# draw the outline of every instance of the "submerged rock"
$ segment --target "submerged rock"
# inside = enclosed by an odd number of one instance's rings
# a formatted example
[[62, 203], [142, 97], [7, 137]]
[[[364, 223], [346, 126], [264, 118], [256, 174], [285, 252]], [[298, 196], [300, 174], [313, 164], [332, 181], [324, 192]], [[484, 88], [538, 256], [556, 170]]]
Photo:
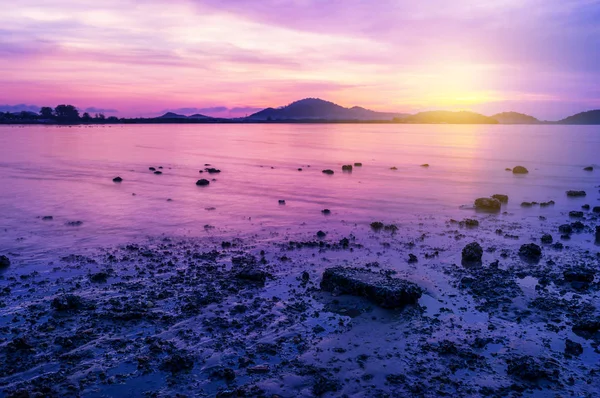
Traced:
[[541, 247], [533, 243], [529, 243], [531, 244], [524, 244], [520, 247], [519, 252], [520, 256], [530, 260], [538, 260], [542, 255]]
[[468, 263], [481, 263], [483, 252], [483, 250], [480, 244], [476, 242], [471, 242], [473, 243], [468, 244], [463, 248], [462, 253], [462, 260], [463, 264]]
[[320, 285], [323, 290], [327, 291], [353, 295], [367, 298], [383, 308], [397, 308], [416, 303], [423, 292], [421, 288], [414, 283], [404, 280], [387, 276], [364, 269], [352, 268], [339, 267], [327, 268], [323, 274], [322, 280]]
[[475, 200], [474, 205], [477, 210], [490, 211], [500, 211], [501, 207], [501, 203], [498, 199], [492, 198], [479, 198]]
[[492, 195], [492, 198], [496, 199], [502, 203], [507, 204], [509, 199], [508, 196], [509, 195], [499, 194], [496, 194]]
[[118, 177], [113, 178], [113, 182], [118, 183], [122, 182], [123, 180], [120, 176], [116, 176]]
[[198, 186], [206, 186], [210, 184], [210, 183], [211, 182], [206, 179], [201, 179], [196, 182], [197, 187]]
[[42, 219], [44, 221], [51, 221], [53, 220], [53, 216], [43, 216]]
[[11, 265], [10, 259], [6, 256], [5, 255], [1, 255], [0, 258], [0, 268], [2, 268], [7, 267]]
[[570, 197], [584, 197], [586, 196], [586, 192], [585, 191], [581, 191], [569, 190], [570, 191], [566, 191], [567, 196]]
[[528, 172], [528, 171], [525, 167], [521, 166], [517, 166], [512, 169], [513, 174], [527, 174]]
[[329, 169], [326, 169], [322, 171], [322, 173], [330, 175], [333, 175], [334, 173], [334, 171]]

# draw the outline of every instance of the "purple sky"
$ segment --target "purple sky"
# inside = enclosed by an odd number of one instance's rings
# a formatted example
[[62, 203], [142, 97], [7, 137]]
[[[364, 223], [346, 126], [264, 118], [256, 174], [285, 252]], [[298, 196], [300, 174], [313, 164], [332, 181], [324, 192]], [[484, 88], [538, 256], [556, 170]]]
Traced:
[[150, 116], [167, 110], [227, 117], [246, 115], [266, 106], [279, 106], [306, 97], [319, 97], [347, 106], [358, 105], [382, 111], [412, 112], [435, 109], [464, 109], [487, 113], [514, 110], [552, 121], [583, 110], [600, 108], [600, 0], [498, 0], [485, 2], [472, 0], [441, 1], [368, 0], [176, 0], [164, 1], [102, 0], [18, 0], [3, 5], [0, 17], [0, 106], [23, 104], [42, 106], [70, 102], [82, 109], [94, 109], [121, 116]]

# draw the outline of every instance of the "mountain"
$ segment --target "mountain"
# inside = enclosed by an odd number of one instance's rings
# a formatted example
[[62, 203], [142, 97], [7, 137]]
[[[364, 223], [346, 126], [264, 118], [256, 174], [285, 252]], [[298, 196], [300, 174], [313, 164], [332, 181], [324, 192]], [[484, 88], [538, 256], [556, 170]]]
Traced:
[[501, 124], [537, 124], [541, 122], [539, 120], [532, 116], [516, 112], [503, 112], [490, 116], [491, 118], [496, 120]]
[[199, 114], [194, 114], [187, 117], [189, 119], [211, 119], [213, 118], [205, 115]]
[[168, 112], [163, 115], [156, 118], [159, 119], [183, 119], [187, 118], [187, 116], [178, 114], [172, 112]]
[[346, 108], [331, 102], [315, 98], [307, 98], [292, 103], [286, 106], [279, 108], [267, 108], [251, 115], [246, 118], [246, 120], [277, 120], [281, 121], [286, 120], [358, 120], [364, 121], [371, 120], [390, 120], [407, 116], [400, 113], [394, 113], [378, 112], [359, 107]]
[[592, 111], [583, 112], [570, 116], [555, 123], [562, 124], [569, 124], [592, 125], [600, 125], [600, 110], [590, 110]]
[[492, 118], [477, 113], [464, 111], [453, 112], [451, 111], [427, 111], [408, 116], [402, 119], [398, 120], [400, 123], [433, 124], [498, 124], [498, 121]]

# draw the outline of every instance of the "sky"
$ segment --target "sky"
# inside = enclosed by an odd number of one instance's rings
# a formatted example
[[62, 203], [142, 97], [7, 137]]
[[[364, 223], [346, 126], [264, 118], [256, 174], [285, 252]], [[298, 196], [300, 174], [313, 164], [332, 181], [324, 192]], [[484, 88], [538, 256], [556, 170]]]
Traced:
[[152, 116], [169, 111], [225, 117], [243, 116], [269, 106], [281, 106], [306, 97], [318, 97], [346, 106], [359, 105], [373, 110], [411, 113], [433, 109], [469, 110], [490, 114], [503, 111], [519, 111], [546, 120], [556, 120], [578, 112], [600, 108], [600, 0], [423, 0], [418, 2], [406, 0], [102, 0], [9, 0], [3, 3], [0, 15], [0, 110], [71, 103], [80, 109], [122, 117]]

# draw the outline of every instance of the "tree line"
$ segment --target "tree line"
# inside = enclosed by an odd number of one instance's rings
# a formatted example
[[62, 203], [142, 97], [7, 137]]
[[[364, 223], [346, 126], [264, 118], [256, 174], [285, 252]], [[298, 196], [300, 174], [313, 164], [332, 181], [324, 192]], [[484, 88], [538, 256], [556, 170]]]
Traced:
[[92, 116], [87, 111], [80, 115], [79, 111], [75, 106], [67, 104], [63, 104], [55, 107], [42, 107], [38, 113], [27, 111], [23, 111], [18, 113], [4, 112], [0, 112], [0, 122], [14, 122], [18, 121], [22, 122], [41, 123], [93, 123], [118, 122], [119, 118], [112, 116], [107, 118], [103, 113], [97, 113]]

